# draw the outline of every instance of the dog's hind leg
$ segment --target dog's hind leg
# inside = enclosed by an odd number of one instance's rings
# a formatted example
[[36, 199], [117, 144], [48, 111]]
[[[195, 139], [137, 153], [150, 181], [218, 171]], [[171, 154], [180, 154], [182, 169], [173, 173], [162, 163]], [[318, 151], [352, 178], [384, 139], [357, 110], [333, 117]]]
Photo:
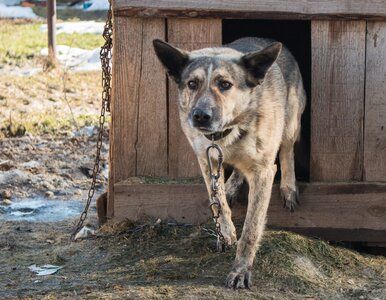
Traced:
[[281, 178], [280, 189], [283, 200], [284, 206], [292, 212], [299, 203], [298, 189], [296, 183], [294, 156], [294, 144], [300, 137], [301, 119], [301, 115], [304, 109], [305, 103], [305, 93], [302, 84], [300, 83], [298, 89], [291, 88], [288, 95], [287, 112], [286, 120], [280, 148], [280, 155], [279, 153], [281, 172]]
[[231, 176], [228, 179], [225, 184], [226, 196], [229, 206], [232, 207], [232, 205], [237, 199], [242, 186], [244, 181], [244, 176], [237, 169], [233, 169]]
[[287, 141], [281, 144], [280, 153], [281, 178], [280, 189], [283, 201], [284, 207], [288, 208], [292, 212], [294, 211], [295, 207], [299, 204], [298, 191], [296, 184], [295, 170], [294, 165], [294, 145], [291, 141]]
[[[222, 168], [221, 172], [222, 176], [220, 176], [218, 183], [218, 197], [220, 202], [221, 208], [221, 213], [218, 220], [219, 220], [221, 231], [225, 239], [226, 244], [229, 245], [235, 244], [237, 242], [236, 229], [232, 221], [231, 216], [231, 210], [227, 202], [226, 197], [224, 178], [223, 173], [224, 175], [224, 171]], [[212, 192], [211, 187], [211, 179], [209, 175], [209, 168], [206, 159], [199, 159], [199, 163], [201, 170], [203, 176], [205, 181], [209, 196], [210, 197]], [[218, 240], [218, 250], [222, 249], [222, 245]]]

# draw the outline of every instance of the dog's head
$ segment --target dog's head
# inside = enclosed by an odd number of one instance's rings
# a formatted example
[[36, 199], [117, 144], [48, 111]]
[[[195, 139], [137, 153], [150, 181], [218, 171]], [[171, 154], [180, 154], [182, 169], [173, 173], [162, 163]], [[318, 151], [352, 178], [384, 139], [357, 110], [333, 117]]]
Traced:
[[275, 43], [260, 51], [244, 54], [227, 47], [202, 49], [190, 52], [182, 50], [160, 40], [154, 40], [153, 43], [155, 51], [159, 59], [166, 69], [169, 75], [177, 83], [179, 92], [179, 106], [181, 119], [189, 124], [193, 128], [205, 134], [220, 132], [230, 129], [245, 112], [250, 109], [253, 100], [251, 96], [255, 90], [263, 81], [267, 72], [277, 58], [281, 50], [281, 43]]

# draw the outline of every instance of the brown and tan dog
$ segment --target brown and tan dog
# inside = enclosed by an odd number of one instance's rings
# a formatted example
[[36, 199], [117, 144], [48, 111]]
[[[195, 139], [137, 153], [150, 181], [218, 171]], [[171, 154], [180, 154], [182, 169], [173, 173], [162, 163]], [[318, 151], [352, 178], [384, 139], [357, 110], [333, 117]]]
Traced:
[[[292, 211], [298, 202], [298, 194], [296, 185], [294, 165], [294, 144], [300, 136], [300, 120], [306, 101], [301, 75], [296, 61], [289, 51], [279, 43], [272, 40], [256, 38], [243, 38], [222, 47], [204, 49], [188, 52], [174, 47], [160, 40], [154, 40], [153, 44], [158, 57], [178, 86], [179, 95], [178, 100], [179, 112], [182, 128], [197, 156], [209, 193], [211, 192], [206, 151], [213, 136], [224, 151], [224, 162], [234, 167], [234, 172], [225, 184], [221, 175], [219, 194], [222, 211], [220, 217], [221, 231], [228, 245], [237, 243], [237, 248], [236, 257], [231, 271], [226, 280], [226, 286], [236, 288], [248, 288], [251, 284], [251, 268], [263, 234], [273, 181], [276, 171], [275, 159], [280, 149], [281, 181], [280, 187], [285, 205]], [[241, 237], [237, 242], [235, 226], [231, 219], [231, 211], [226, 199], [234, 198], [245, 178], [249, 185], [248, 207]]]

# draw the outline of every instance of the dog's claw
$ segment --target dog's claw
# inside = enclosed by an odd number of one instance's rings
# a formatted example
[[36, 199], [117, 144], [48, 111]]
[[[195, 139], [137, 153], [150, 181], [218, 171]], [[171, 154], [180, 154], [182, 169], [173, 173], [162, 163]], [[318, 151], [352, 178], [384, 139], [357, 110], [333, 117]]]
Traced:
[[297, 187], [294, 189], [287, 187], [283, 187], [280, 189], [283, 202], [283, 208], [287, 208], [291, 211], [289, 212], [294, 212], [296, 207], [300, 205], [299, 199], [299, 195]]
[[225, 283], [226, 287], [236, 289], [250, 289], [252, 284], [251, 277], [251, 271], [246, 270], [244, 269], [243, 271], [237, 272], [232, 271], [228, 276]]

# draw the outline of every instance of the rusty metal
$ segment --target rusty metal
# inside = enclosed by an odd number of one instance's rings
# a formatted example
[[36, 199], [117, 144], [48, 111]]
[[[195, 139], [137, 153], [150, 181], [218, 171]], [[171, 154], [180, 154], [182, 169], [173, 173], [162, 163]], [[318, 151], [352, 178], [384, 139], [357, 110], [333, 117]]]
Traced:
[[112, 39], [113, 33], [111, 0], [110, 0], [106, 23], [104, 28], [103, 37], [105, 41], [104, 44], [101, 48], [100, 57], [102, 68], [102, 88], [103, 86], [101, 111], [99, 119], [99, 127], [96, 148], [96, 155], [93, 169], [91, 185], [89, 189], [86, 204], [78, 222], [71, 236], [71, 240], [74, 240], [76, 235], [82, 227], [87, 217], [88, 210], [94, 195], [96, 187], [96, 179], [99, 172], [100, 164], [100, 156], [103, 140], [103, 136], [105, 120], [105, 113], [110, 112], [111, 94], [111, 68], [112, 50], [113, 44]]
[[[218, 194], [219, 183], [218, 182], [221, 176], [222, 167], [223, 159], [223, 152], [220, 146], [214, 143], [214, 135], [212, 135], [212, 144], [207, 148], [206, 152], [210, 178], [211, 178], [211, 193], [209, 201], [210, 201], [210, 207], [212, 215], [213, 220], [215, 225], [215, 229], [217, 236], [217, 244], [218, 248], [221, 252], [225, 251], [226, 242], [224, 237], [221, 231], [221, 226], [219, 222], [219, 218], [221, 214], [221, 205]], [[217, 168], [215, 173], [214, 171], [211, 156], [209, 151], [213, 149], [217, 151]]]

